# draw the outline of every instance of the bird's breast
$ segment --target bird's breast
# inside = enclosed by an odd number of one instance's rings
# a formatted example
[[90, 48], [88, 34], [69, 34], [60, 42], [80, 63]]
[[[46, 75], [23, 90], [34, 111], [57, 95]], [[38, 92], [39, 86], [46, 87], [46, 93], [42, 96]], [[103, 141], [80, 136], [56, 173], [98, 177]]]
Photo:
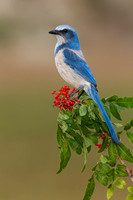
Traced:
[[63, 53], [63, 49], [59, 51], [58, 52], [55, 57], [55, 63], [58, 71], [62, 78], [67, 82], [77, 88], [81, 86], [84, 86], [86, 84], [86, 80], [78, 74], [68, 65], [64, 62], [65, 59]]

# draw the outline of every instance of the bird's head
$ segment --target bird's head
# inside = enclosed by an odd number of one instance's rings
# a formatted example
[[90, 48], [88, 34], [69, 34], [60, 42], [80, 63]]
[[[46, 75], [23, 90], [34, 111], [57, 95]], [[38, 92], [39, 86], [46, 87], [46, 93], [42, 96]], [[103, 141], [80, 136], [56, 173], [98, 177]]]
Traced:
[[73, 43], [78, 45], [79, 43], [78, 37], [76, 31], [71, 26], [67, 25], [61, 25], [55, 28], [55, 30], [52, 30], [48, 32], [51, 34], [55, 34], [57, 38], [58, 45], [65, 43]]

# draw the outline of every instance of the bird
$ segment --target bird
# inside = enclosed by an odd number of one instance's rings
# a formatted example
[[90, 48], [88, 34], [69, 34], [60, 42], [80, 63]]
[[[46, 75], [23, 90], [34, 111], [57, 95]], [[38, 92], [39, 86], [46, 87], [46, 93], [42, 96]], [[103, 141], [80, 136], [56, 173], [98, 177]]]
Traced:
[[[119, 145], [120, 143], [114, 128], [106, 112], [100, 99], [98, 95], [97, 85], [92, 72], [88, 66], [84, 56], [80, 47], [79, 39], [77, 34], [74, 28], [68, 25], [59, 25], [53, 30], [49, 31], [49, 34], [53, 34], [55, 35], [57, 39], [57, 44], [56, 42], [54, 53], [55, 57], [55, 61], [56, 67], [59, 73], [64, 80], [71, 85], [72, 85], [76, 88], [75, 92], [81, 90], [82, 88], [82, 93], [78, 96], [81, 96], [84, 90], [90, 98], [97, 104], [103, 116], [109, 130], [112, 140], [115, 144]], [[72, 95], [75, 93], [71, 94]]]

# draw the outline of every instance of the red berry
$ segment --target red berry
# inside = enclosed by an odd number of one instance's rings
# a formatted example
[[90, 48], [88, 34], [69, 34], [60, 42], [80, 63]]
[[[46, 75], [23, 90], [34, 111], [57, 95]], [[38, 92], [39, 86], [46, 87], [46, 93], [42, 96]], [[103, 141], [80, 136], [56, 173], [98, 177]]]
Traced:
[[101, 144], [99, 144], [98, 147], [99, 149], [101, 146]]
[[101, 147], [101, 143], [97, 144], [94, 145], [97, 146], [99, 149]]
[[73, 88], [71, 92], [71, 93], [75, 91], [75, 88]]
[[130, 173], [132, 173], [132, 169], [129, 169]]
[[54, 94], [56, 91], [57, 90], [53, 90], [52, 94]]
[[106, 136], [106, 133], [103, 133], [103, 136]]
[[56, 99], [60, 96], [58, 95], [56, 95], [55, 98]]
[[62, 92], [57, 92], [58, 95], [62, 94], [60, 93]]

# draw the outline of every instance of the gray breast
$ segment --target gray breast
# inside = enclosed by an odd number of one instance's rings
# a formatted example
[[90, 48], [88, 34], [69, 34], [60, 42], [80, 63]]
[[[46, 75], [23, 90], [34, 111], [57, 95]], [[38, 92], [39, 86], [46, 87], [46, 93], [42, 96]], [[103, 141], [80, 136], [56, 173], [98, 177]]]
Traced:
[[57, 69], [62, 78], [67, 82], [77, 88], [81, 86], [87, 85], [86, 84], [86, 83], [88, 84], [86, 80], [78, 74], [65, 63], [64, 64], [64, 59], [65, 59], [63, 54], [63, 50], [65, 49], [61, 49], [56, 55], [55, 57], [55, 61]]

